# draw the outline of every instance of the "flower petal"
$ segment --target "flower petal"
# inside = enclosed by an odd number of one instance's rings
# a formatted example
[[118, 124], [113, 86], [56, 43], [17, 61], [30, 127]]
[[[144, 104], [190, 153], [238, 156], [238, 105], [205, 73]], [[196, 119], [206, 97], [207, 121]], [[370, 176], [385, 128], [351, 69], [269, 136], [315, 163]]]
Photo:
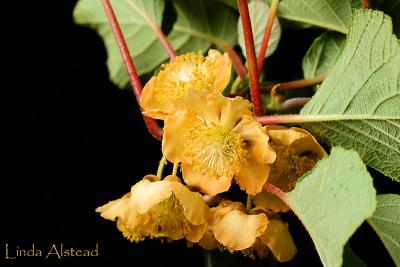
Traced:
[[195, 225], [199, 225], [205, 223], [208, 217], [209, 209], [200, 194], [196, 192], [192, 192], [185, 186], [176, 182], [171, 183], [173, 192], [175, 196], [179, 201], [183, 207], [183, 211], [186, 217], [191, 223]]
[[198, 245], [204, 249], [208, 250], [212, 250], [217, 248], [218, 244], [218, 243], [213, 234], [212, 231], [206, 231], [201, 239], [199, 240]]
[[207, 230], [208, 226], [207, 222], [202, 224], [193, 226], [191, 229], [191, 231], [185, 235], [185, 238], [191, 242], [196, 243], [200, 241], [204, 235]]
[[290, 261], [294, 257], [297, 252], [297, 249], [291, 236], [288, 230], [287, 224], [286, 224], [280, 220], [274, 219], [270, 219], [266, 230], [260, 238], [264, 244], [268, 246], [279, 262], [285, 262]]
[[222, 55], [216, 50], [210, 49], [206, 57], [205, 62], [206, 66], [210, 66], [212, 68], [208, 71], [216, 76], [213, 85], [215, 92], [221, 92], [225, 89], [228, 84], [230, 80], [231, 74], [232, 63], [227, 53], [225, 53]]
[[186, 183], [190, 186], [200, 190], [205, 193], [212, 196], [222, 192], [226, 192], [231, 186], [232, 177], [224, 177], [208, 176], [194, 169], [192, 165], [188, 164], [182, 163], [181, 167], [182, 169], [183, 177]]
[[172, 114], [175, 108], [171, 101], [165, 101], [161, 102], [157, 99], [156, 95], [157, 85], [157, 78], [153, 76], [146, 84], [143, 89], [142, 93], [140, 97], [140, 106], [144, 109], [144, 114], [156, 119], [160, 119], [164, 120], [168, 114]]
[[219, 123], [220, 113], [220, 109], [213, 103], [208, 100], [208, 95], [210, 92], [203, 90], [189, 90], [181, 99], [174, 101], [174, 103], [177, 109], [187, 110], [194, 113], [198, 115], [208, 124], [213, 124], [217, 125]]
[[180, 111], [173, 115], [167, 117], [164, 124], [164, 131], [162, 143], [162, 152], [170, 162], [176, 163], [185, 161], [185, 158], [183, 154], [184, 148], [183, 141], [185, 138], [186, 128], [193, 127], [202, 123], [200, 119], [199, 119], [192, 113], [184, 111]]
[[233, 130], [234, 131], [240, 134], [240, 135], [249, 145], [249, 149], [251, 153], [254, 157], [260, 163], [273, 163], [276, 158], [276, 153], [268, 143], [269, 139], [268, 135], [264, 131], [260, 123], [259, 123], [251, 116], [245, 115], [239, 123]]
[[106, 219], [114, 221], [117, 217], [121, 217], [128, 207], [128, 204], [131, 194], [130, 192], [126, 194], [121, 198], [113, 201], [111, 201], [104, 205], [97, 208], [96, 207], [96, 212], [100, 213], [101, 216]]
[[152, 207], [156, 204], [170, 197], [172, 192], [171, 182], [165, 181], [158, 181], [152, 182], [146, 179], [145, 179], [135, 184], [131, 189], [131, 195], [129, 205], [134, 208], [137, 212], [141, 214], [145, 213]]
[[256, 208], [260, 208], [265, 211], [271, 211], [276, 213], [279, 212], [286, 212], [290, 209], [289, 208], [283, 201], [276, 196], [269, 192], [264, 190], [261, 191], [261, 192], [256, 195], [253, 199], [253, 202]]
[[216, 240], [231, 250], [242, 250], [248, 248], [253, 245], [257, 237], [261, 235], [265, 230], [267, 226], [268, 222], [267, 216], [264, 214], [248, 215], [238, 210], [232, 210], [224, 216], [220, 220], [215, 222], [210, 226], [215, 236]]
[[237, 175], [235, 175], [235, 180], [239, 185], [241, 189], [246, 191], [246, 193], [251, 195], [255, 195], [261, 191], [263, 186], [266, 182], [272, 165], [266, 164], [261, 164], [257, 162], [254, 158], [247, 158], [247, 164], [243, 166]]

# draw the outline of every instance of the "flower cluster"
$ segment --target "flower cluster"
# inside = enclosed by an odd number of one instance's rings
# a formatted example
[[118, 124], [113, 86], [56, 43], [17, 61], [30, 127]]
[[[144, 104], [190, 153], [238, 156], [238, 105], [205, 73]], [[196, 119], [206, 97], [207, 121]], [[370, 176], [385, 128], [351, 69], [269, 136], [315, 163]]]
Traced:
[[[117, 227], [127, 239], [137, 242], [147, 238], [164, 238], [170, 240], [186, 239], [190, 243], [196, 243], [205, 249], [220, 249], [232, 252], [239, 251], [245, 255], [264, 257], [271, 253], [280, 261], [287, 261], [293, 258], [297, 250], [286, 223], [282, 221], [279, 214], [289, 210], [285, 203], [274, 195], [263, 190], [263, 185], [268, 181], [285, 192], [292, 190], [295, 186], [297, 179], [312, 168], [318, 159], [327, 155], [316, 140], [305, 130], [298, 128], [289, 128], [273, 125], [264, 127], [254, 118], [250, 101], [240, 97], [231, 98], [223, 96], [222, 92], [229, 82], [231, 71], [231, 62], [226, 54], [222, 55], [217, 50], [210, 50], [207, 56], [191, 53], [179, 56], [164, 66], [161, 71], [150, 79], [144, 88], [140, 103], [146, 115], [164, 121], [162, 151], [165, 158], [176, 166], [180, 165], [183, 182], [175, 173], [164, 178], [148, 175], [132, 187], [130, 192], [120, 198], [96, 209], [106, 219], [117, 221]], [[240, 202], [233, 202], [218, 195], [228, 191], [234, 182], [248, 195], [247, 208]]]

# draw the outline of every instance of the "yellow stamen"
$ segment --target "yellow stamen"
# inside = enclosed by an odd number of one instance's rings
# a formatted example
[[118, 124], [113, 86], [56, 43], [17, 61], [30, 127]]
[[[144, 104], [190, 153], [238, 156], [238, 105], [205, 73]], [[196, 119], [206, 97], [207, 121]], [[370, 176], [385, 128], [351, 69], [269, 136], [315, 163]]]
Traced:
[[215, 125], [211, 126], [201, 125], [202, 126], [189, 128], [186, 134], [184, 146], [185, 148], [185, 155], [190, 157], [192, 159], [195, 169], [202, 171], [205, 174], [216, 176], [232, 176], [238, 172], [243, 164], [246, 162], [248, 152], [245, 148], [245, 143], [240, 135], [227, 129], [222, 126]]

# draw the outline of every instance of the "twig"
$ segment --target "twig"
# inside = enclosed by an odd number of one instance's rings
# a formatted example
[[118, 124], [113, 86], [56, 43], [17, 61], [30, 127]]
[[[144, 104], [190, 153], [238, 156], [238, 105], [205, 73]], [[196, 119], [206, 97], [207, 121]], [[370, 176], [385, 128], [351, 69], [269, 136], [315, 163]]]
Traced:
[[[127, 70], [131, 85], [138, 104], [142, 90], [142, 86], [139, 78], [134, 64], [120, 28], [112, 7], [109, 0], [102, 0], [103, 5], [110, 24], [122, 57]], [[148, 130], [152, 136], [159, 140], [163, 139], [162, 138], [162, 131], [155, 120], [147, 116], [143, 115], [144, 120], [146, 124]]]
[[[285, 90], [299, 88], [315, 85], [321, 83], [327, 77], [324, 75], [320, 75], [308, 79], [298, 80], [289, 82], [285, 82], [278, 84], [277, 90]], [[272, 85], [269, 85], [265, 87], [261, 87], [264, 92], [269, 92], [273, 89], [272, 88], [276, 87], [276, 84]]]
[[293, 98], [286, 100], [282, 103], [279, 111], [284, 112], [290, 111], [296, 109], [301, 108], [312, 98], [308, 97], [300, 97], [298, 98]]
[[269, 183], [265, 183], [263, 187], [263, 189], [273, 194], [278, 197], [287, 204], [288, 204], [289, 201], [286, 195], [282, 190], [275, 186]]
[[276, 13], [279, 2], [279, 0], [273, 0], [270, 8], [268, 17], [262, 42], [257, 61], [258, 70], [261, 71], [264, 62], [264, 58], [267, 50], [272, 29], [275, 18]]
[[259, 82], [259, 76], [255, 52], [253, 35], [252, 32], [251, 24], [247, 2], [247, 0], [237, 0], [243, 28], [245, 43], [249, 76], [251, 99], [254, 108], [254, 112], [257, 117], [263, 114], [263, 107], [260, 89]]

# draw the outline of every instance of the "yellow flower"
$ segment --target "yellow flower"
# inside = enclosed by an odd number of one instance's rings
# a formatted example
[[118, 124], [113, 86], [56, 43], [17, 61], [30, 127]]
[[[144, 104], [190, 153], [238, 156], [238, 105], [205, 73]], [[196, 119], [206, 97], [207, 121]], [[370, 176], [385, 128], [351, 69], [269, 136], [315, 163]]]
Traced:
[[290, 128], [283, 127], [283, 126], [270, 125], [265, 127], [265, 129], [270, 138], [271, 145], [277, 154], [277, 159], [273, 165], [269, 175], [268, 182], [275, 185], [285, 192], [293, 190], [297, 181], [303, 174], [312, 169], [316, 162], [327, 154], [314, 137], [310, 133], [303, 129], [294, 127]]
[[298, 251], [289, 232], [287, 224], [282, 221], [277, 214], [272, 214], [270, 219], [257, 207], [253, 209], [248, 213], [245, 209], [242, 203], [227, 201], [222, 201], [220, 205], [210, 210], [209, 225], [208, 230], [198, 244], [203, 248], [209, 250], [217, 248], [221, 250], [226, 249], [232, 252], [238, 251], [247, 256], [254, 258], [256, 253], [260, 258], [266, 257], [271, 251], [278, 261], [283, 262], [291, 260]]
[[175, 112], [174, 101], [180, 98], [190, 90], [205, 90], [209, 92], [222, 92], [229, 82], [231, 73], [231, 62], [227, 54], [222, 55], [216, 50], [211, 49], [206, 57], [200, 54], [190, 53], [178, 56], [168, 64], [163, 65], [163, 69], [155, 76], [151, 78], [144, 88], [141, 96], [140, 103], [145, 112], [145, 114], [157, 119], [165, 119], [166, 116]]
[[207, 228], [207, 221], [209, 210], [199, 193], [189, 191], [180, 181], [178, 177], [174, 176], [169, 176], [161, 181], [157, 181], [157, 176], [149, 175], [132, 187], [131, 192], [118, 199], [96, 209], [105, 219], [113, 220], [117, 219], [117, 227], [127, 239], [138, 242], [147, 237], [153, 238], [162, 237], [168, 238], [174, 240], [185, 238], [192, 242], [197, 242], [200, 240]]
[[176, 163], [180, 161], [184, 179], [187, 184], [200, 190], [209, 195], [215, 195], [228, 190], [234, 177], [239, 186], [249, 194], [255, 195], [262, 190], [262, 186], [266, 182], [270, 168], [270, 164], [275, 161], [276, 154], [268, 143], [269, 139], [258, 122], [254, 118], [250, 110], [250, 102], [240, 97], [232, 98], [227, 98], [218, 93], [209, 94], [205, 91], [195, 90], [185, 95], [176, 105], [181, 110], [173, 115], [167, 117], [164, 124], [164, 134], [162, 144], [163, 153], [169, 161]]
[[219, 243], [225, 248], [232, 252], [249, 248], [254, 244], [257, 238], [262, 235], [267, 227], [268, 219], [265, 214], [259, 214], [251, 215], [247, 214], [246, 210], [242, 203], [239, 202], [223, 201], [216, 207], [210, 209], [209, 226], [209, 230], [199, 242], [200, 246], [206, 249], [212, 249], [219, 247]]

